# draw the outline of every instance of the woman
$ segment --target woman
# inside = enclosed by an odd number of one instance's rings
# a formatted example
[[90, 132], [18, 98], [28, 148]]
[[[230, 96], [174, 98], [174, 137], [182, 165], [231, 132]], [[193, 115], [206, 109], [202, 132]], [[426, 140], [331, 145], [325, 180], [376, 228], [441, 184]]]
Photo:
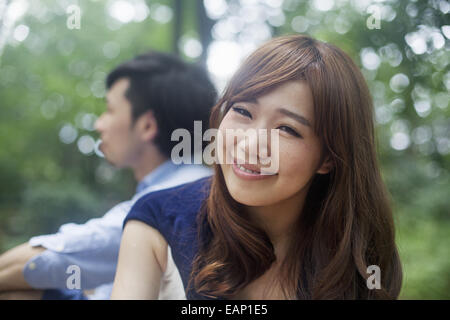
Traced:
[[[242, 145], [239, 137], [225, 143], [223, 153], [233, 155], [233, 163], [216, 163], [214, 176], [148, 195], [136, 203], [126, 220], [112, 298], [157, 298], [159, 283], [167, 262], [167, 246], [171, 247], [173, 258], [180, 272], [188, 299], [388, 299], [397, 298], [401, 287], [402, 275], [400, 261], [395, 243], [393, 219], [388, 195], [380, 174], [376, 156], [372, 101], [365, 81], [359, 69], [343, 51], [333, 46], [302, 35], [274, 38], [250, 55], [231, 80], [223, 96], [213, 109], [210, 120], [212, 128], [218, 128], [221, 135], [228, 129], [274, 129], [279, 135], [277, 150], [268, 145], [269, 153], [278, 152], [278, 172], [261, 175], [265, 166], [260, 163], [238, 165], [231, 150]], [[372, 275], [367, 268], [373, 265], [379, 267], [379, 281], [374, 289], [369, 289], [368, 278]], [[245, 147], [246, 157], [250, 157], [250, 148]]]

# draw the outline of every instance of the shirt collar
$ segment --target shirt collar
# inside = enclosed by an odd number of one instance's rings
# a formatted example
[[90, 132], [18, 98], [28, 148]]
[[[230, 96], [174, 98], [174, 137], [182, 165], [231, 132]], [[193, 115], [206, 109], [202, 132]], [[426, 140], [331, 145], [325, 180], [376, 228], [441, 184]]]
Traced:
[[136, 193], [138, 193], [150, 186], [158, 183], [167, 175], [171, 173], [176, 170], [178, 166], [176, 165], [169, 159], [160, 165], [155, 169], [145, 176], [139, 183], [136, 189]]

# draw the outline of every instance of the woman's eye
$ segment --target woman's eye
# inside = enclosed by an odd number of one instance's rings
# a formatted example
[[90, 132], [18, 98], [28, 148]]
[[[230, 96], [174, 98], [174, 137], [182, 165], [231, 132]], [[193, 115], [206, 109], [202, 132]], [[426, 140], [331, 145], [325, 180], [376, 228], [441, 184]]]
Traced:
[[252, 118], [251, 114], [246, 110], [242, 108], [236, 107], [232, 107], [233, 111], [234, 111], [246, 117]]
[[293, 129], [287, 126], [281, 126], [278, 128], [284, 128], [283, 132], [284, 131], [285, 131], [292, 135], [297, 137], [301, 137], [301, 135], [299, 134]]

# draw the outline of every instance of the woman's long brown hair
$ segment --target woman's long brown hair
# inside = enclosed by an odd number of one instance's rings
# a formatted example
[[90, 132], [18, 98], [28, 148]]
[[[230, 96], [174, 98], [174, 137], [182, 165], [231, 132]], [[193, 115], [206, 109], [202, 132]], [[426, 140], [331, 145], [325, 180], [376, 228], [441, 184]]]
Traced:
[[[289, 251], [281, 265], [280, 280], [286, 299], [394, 299], [398, 297], [402, 281], [402, 270], [395, 242], [394, 226], [389, 195], [382, 180], [376, 154], [372, 101], [366, 82], [359, 69], [347, 54], [335, 46], [301, 35], [294, 35], [276, 38], [266, 43], [249, 56], [231, 80], [222, 97], [213, 109], [210, 119], [210, 128], [218, 128], [221, 121], [234, 102], [257, 98], [287, 81], [304, 80], [309, 85], [314, 101], [314, 129], [323, 146], [322, 159], [331, 159], [334, 168], [326, 175], [316, 174], [313, 178], [303, 209], [299, 214], [297, 229]], [[194, 260], [189, 287], [204, 296], [230, 298], [266, 272], [276, 259], [273, 247], [266, 233], [254, 224], [245, 213], [244, 206], [233, 199], [227, 189], [220, 166], [216, 163], [209, 196], [198, 216], [198, 252]], [[370, 275], [366, 268], [371, 265], [377, 265], [381, 271], [381, 289], [368, 289], [367, 280]]]

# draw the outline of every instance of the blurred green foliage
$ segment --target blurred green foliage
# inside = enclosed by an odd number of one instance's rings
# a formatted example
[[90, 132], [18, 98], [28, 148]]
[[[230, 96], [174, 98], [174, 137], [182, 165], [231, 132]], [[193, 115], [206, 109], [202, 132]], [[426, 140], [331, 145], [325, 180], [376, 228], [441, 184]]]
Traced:
[[[55, 232], [63, 222], [83, 222], [92, 217], [100, 216], [119, 201], [129, 198], [134, 192], [135, 182], [130, 172], [116, 170], [92, 152], [81, 153], [77, 143], [81, 137], [99, 138], [92, 126], [96, 118], [104, 109], [104, 81], [108, 72], [119, 63], [151, 48], [163, 51], [171, 50], [171, 24], [148, 19], [142, 22], [123, 25], [106, 14], [104, 2], [88, 2], [82, 9], [81, 29], [71, 29], [67, 27], [66, 2], [36, 1], [29, 4], [27, 13], [19, 23], [29, 27], [29, 33], [25, 41], [19, 43], [11, 35], [10, 43], [4, 48], [0, 69], [0, 226], [0, 247], [4, 250], [27, 239], [32, 235]], [[72, 131], [72, 137], [61, 138], [65, 126]]]
[[[122, 61], [150, 48], [166, 51], [172, 50], [174, 13], [170, 9], [174, 1], [146, 1], [151, 13], [144, 19], [121, 24], [108, 10], [115, 1], [78, 1], [82, 9], [81, 30], [66, 28], [67, 14], [65, 10], [70, 1], [32, 1], [25, 16], [17, 22], [30, 28], [25, 40], [19, 41], [12, 36], [0, 58], [0, 247], [3, 251], [26, 240], [31, 236], [55, 232], [63, 222], [81, 223], [92, 217], [100, 216], [116, 203], [132, 196], [135, 184], [129, 172], [114, 169], [92, 152], [82, 153], [79, 146], [82, 137], [98, 137], [92, 129], [93, 120], [103, 111], [104, 79], [109, 70]], [[371, 10], [367, 1], [325, 1], [275, 0], [248, 1], [228, 0], [225, 8], [212, 6], [212, 1], [204, 1], [210, 11], [219, 8], [224, 12], [208, 12], [218, 20], [216, 26], [232, 20], [234, 29], [229, 35], [220, 28], [212, 28], [215, 40], [234, 39], [251, 30], [245, 24], [254, 16], [267, 26], [273, 35], [300, 32], [339, 46], [351, 55], [364, 72], [373, 96], [377, 122], [378, 150], [383, 176], [391, 194], [397, 229], [397, 241], [404, 269], [404, 283], [401, 295], [402, 299], [450, 299], [450, 204], [449, 193], [450, 133], [449, 8], [449, 1], [395, 1], [373, 2]], [[197, 37], [194, 1], [185, 1], [182, 35]], [[381, 14], [380, 28], [369, 29], [367, 21], [374, 16], [373, 11]], [[264, 29], [256, 28], [255, 39]]]

